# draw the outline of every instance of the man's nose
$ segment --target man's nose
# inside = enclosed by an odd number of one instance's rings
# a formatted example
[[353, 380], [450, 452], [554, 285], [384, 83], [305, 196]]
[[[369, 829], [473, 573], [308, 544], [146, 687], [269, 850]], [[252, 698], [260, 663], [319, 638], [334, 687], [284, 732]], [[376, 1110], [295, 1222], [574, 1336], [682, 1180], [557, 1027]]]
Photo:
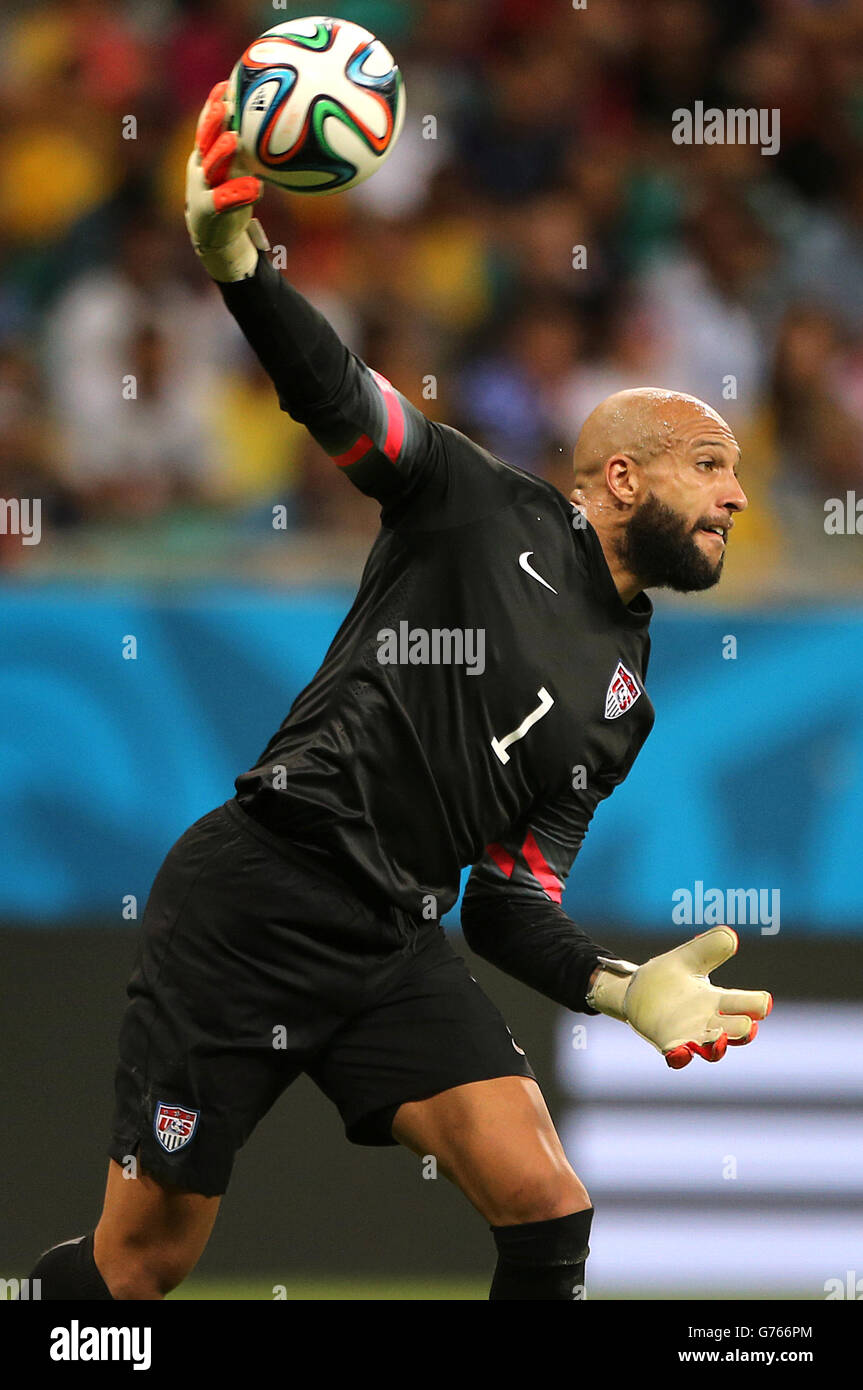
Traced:
[[739, 512], [745, 510], [748, 505], [748, 499], [736, 476], [730, 485], [724, 489], [719, 504], [733, 512]]

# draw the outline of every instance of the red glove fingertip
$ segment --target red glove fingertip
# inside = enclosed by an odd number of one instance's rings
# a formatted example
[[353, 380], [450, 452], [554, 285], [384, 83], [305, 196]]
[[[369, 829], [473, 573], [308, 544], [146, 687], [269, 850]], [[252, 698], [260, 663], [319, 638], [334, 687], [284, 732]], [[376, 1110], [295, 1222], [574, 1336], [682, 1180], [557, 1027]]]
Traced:
[[692, 1059], [692, 1054], [687, 1046], [681, 1045], [664, 1054], [668, 1066], [673, 1069], [681, 1069], [689, 1064]]
[[227, 79], [213, 86], [201, 112], [196, 131], [195, 144], [202, 158], [214, 143], [224, 126], [226, 113], [224, 99], [229, 83]]

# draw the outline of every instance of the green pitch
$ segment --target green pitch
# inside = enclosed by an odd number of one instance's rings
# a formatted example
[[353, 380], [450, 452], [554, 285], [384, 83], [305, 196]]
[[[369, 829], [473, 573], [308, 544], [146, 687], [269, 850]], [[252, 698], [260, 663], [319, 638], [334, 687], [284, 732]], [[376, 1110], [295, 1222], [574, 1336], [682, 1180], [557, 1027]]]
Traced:
[[454, 1279], [340, 1279], [317, 1278], [283, 1280], [260, 1279], [214, 1281], [189, 1279], [168, 1298], [198, 1301], [272, 1301], [278, 1297], [292, 1301], [445, 1301], [488, 1300], [488, 1280]]
[[[277, 1279], [259, 1278], [219, 1280], [190, 1279], [168, 1297], [173, 1300], [210, 1301], [274, 1301], [277, 1289], [280, 1298], [292, 1301], [488, 1301], [488, 1279], [453, 1278], [418, 1280], [405, 1278], [375, 1279], [352, 1278], [338, 1279], [310, 1277], [286, 1281]], [[655, 1289], [625, 1295], [623, 1301], [673, 1301], [687, 1299], [712, 1302], [726, 1298], [760, 1301], [766, 1298], [805, 1300], [812, 1297], [811, 1292], [766, 1294], [762, 1291], [755, 1293], [737, 1290], [707, 1294], [682, 1290], [659, 1291]], [[603, 1301], [610, 1296], [597, 1290], [592, 1301]]]

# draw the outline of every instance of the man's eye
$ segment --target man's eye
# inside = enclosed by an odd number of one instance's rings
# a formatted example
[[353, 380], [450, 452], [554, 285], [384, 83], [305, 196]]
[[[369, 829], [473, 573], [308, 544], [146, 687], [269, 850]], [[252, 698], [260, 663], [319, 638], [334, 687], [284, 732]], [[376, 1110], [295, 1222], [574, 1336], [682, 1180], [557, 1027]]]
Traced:
[[717, 459], [704, 459], [697, 461], [697, 466], [702, 467], [713, 468], [717, 466]]

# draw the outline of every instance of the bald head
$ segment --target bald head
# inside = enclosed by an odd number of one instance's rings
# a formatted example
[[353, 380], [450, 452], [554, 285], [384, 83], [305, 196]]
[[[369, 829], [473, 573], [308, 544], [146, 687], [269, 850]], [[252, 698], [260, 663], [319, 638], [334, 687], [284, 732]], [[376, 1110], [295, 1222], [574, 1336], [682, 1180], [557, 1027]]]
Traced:
[[719, 579], [734, 515], [748, 504], [737, 476], [740, 451], [731, 428], [713, 408], [691, 395], [650, 387], [618, 392], [601, 402], [584, 423], [574, 452], [575, 484], [570, 501], [595, 529], [618, 591], [626, 603], [645, 587], [666, 586], [684, 592], [710, 587]]
[[616, 455], [624, 455], [640, 463], [673, 450], [680, 439], [702, 424], [706, 428], [717, 429], [733, 440], [733, 436], [726, 422], [706, 403], [690, 395], [652, 387], [641, 387], [615, 393], [601, 402], [588, 417], [581, 430], [574, 452], [575, 487], [588, 493], [603, 479], [606, 461]]

